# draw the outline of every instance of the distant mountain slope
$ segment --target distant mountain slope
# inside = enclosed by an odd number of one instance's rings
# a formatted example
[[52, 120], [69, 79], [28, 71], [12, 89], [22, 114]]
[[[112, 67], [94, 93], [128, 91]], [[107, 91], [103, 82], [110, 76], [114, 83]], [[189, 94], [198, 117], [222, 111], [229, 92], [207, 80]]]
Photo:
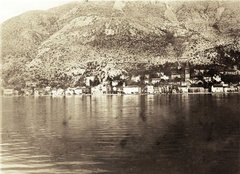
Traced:
[[[89, 62], [95, 62], [97, 67], [91, 70], [90, 74], [99, 75], [109, 73], [114, 76], [116, 69], [117, 74], [130, 69], [128, 62], [161, 64], [166, 61], [177, 61], [181, 58], [186, 58], [195, 64], [210, 64], [214, 62], [224, 63], [223, 58], [228, 60], [227, 56], [223, 56], [222, 52], [232, 56], [231, 60], [233, 64], [239, 64], [239, 57], [240, 15], [238, 11], [240, 7], [239, 1], [215, 1], [209, 2], [205, 1], [197, 2], [172, 2], [164, 3], [159, 1], [153, 2], [126, 2], [117, 1], [115, 2], [75, 2], [44, 11], [31, 11], [11, 19], [1, 24], [2, 54], [2, 60], [3, 82], [7, 84], [13, 84], [22, 83], [26, 80], [37, 79], [60, 80], [54, 77], [67, 77], [72, 80], [72, 83], [81, 78], [88, 67]], [[104, 67], [112, 65], [111, 72]], [[233, 50], [235, 54], [228, 54]], [[78, 70], [80, 73], [73, 75]], [[19, 77], [20, 72], [23, 76]]]

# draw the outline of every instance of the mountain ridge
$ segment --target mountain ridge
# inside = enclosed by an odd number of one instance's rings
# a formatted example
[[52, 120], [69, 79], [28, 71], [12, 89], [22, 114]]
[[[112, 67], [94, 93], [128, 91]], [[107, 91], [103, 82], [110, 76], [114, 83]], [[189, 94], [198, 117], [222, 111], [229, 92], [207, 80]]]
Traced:
[[[193, 64], [210, 64], [214, 63], [223, 64], [222, 58], [228, 58], [220, 55], [218, 47], [223, 46], [225, 54], [233, 49], [236, 53], [232, 64], [238, 64], [239, 56], [239, 41], [240, 31], [239, 27], [240, 17], [236, 10], [240, 8], [240, 2], [207, 2], [203, 1], [199, 2], [170, 2], [166, 3], [158, 2], [135, 2], [121, 1], [113, 2], [74, 2], [44, 11], [32, 11], [13, 18], [1, 24], [2, 50], [2, 71], [3, 75], [2, 79], [5, 84], [13, 84], [22, 83], [27, 80], [33, 80], [46, 79], [50, 80], [60, 76], [68, 76], [73, 82], [82, 77], [87, 70], [89, 62], [97, 61], [98, 70], [92, 69], [92, 74], [101, 75], [104, 68], [102, 62], [116, 65], [112, 67], [113, 71], [111, 77], [132, 68], [127, 66], [128, 62], [156, 64], [161, 64], [167, 61], [178, 61], [182, 58], [186, 58]], [[77, 68], [81, 73], [73, 77], [72, 71], [76, 71]], [[23, 78], [17, 75], [22, 72]], [[13, 73], [12, 69], [17, 69]]]

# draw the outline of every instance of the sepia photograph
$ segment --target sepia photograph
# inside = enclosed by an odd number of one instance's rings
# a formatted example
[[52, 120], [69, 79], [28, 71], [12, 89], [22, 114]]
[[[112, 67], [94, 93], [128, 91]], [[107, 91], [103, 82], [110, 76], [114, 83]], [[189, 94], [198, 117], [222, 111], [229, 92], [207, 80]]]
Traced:
[[0, 0], [0, 152], [0, 174], [6, 174], [240, 174], [240, 0], [102, 0]]

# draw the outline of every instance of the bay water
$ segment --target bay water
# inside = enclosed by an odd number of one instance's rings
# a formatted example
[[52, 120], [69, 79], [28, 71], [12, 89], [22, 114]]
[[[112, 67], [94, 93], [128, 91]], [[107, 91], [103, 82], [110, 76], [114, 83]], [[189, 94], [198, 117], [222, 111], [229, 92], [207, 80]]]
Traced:
[[25, 97], [21, 96], [17, 97], [6, 96], [1, 98], [2, 104], [1, 149], [1, 172], [6, 174], [15, 173], [36, 173], [40, 174], [59, 173], [69, 174], [76, 173], [113, 173], [136, 174], [140, 173], [147, 174], [215, 174], [236, 174], [240, 172], [240, 94], [185, 94], [163, 95], [123, 95], [81, 96], [57, 97], [43, 96], [37, 97], [29, 96]]

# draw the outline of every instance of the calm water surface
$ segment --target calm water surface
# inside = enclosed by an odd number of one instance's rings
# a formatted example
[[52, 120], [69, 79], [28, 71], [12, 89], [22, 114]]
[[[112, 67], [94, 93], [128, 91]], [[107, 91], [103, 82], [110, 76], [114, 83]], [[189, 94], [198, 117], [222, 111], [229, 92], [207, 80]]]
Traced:
[[1, 173], [47, 173], [120, 173], [129, 174], [133, 173], [166, 174], [222, 174], [236, 174], [240, 172], [240, 94], [184, 95], [112, 96], [75, 96], [63, 98], [39, 97], [2, 97], [1, 157]]

